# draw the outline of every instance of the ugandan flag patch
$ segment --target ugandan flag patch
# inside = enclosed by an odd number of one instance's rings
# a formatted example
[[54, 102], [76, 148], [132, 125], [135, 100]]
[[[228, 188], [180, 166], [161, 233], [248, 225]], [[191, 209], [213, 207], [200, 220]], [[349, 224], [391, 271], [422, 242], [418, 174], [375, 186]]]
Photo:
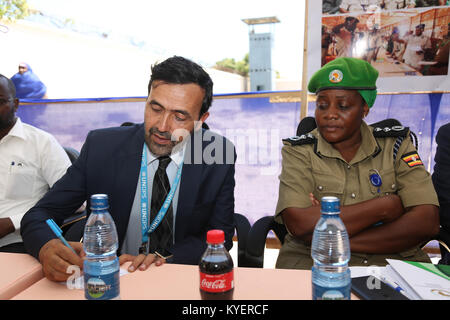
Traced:
[[423, 163], [419, 156], [417, 152], [413, 151], [402, 156], [402, 160], [410, 167], [414, 167], [416, 166], [423, 165]]

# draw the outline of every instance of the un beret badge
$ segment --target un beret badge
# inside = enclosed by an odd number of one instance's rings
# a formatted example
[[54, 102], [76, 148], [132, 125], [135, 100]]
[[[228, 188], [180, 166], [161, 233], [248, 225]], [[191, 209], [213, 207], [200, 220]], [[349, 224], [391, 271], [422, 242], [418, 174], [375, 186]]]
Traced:
[[329, 75], [329, 78], [330, 82], [334, 83], [338, 83], [342, 81], [343, 79], [343, 74], [340, 70], [334, 69], [336, 70], [331, 71]]

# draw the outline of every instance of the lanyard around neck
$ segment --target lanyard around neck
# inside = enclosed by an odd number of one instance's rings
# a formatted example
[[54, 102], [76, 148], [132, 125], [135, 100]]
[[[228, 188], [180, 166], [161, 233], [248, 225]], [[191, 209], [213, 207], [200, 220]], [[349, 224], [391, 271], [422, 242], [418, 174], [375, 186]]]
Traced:
[[148, 223], [150, 214], [149, 206], [148, 191], [149, 179], [147, 169], [148, 165], [146, 147], [144, 143], [141, 165], [140, 173], [141, 195], [141, 206], [140, 204], [141, 218], [142, 243], [148, 243], [148, 235], [154, 231], [158, 226], [163, 219], [173, 199], [176, 190], [180, 181], [183, 162], [180, 163], [176, 176], [172, 184], [172, 186], [164, 202], [157, 215], [148, 227]]

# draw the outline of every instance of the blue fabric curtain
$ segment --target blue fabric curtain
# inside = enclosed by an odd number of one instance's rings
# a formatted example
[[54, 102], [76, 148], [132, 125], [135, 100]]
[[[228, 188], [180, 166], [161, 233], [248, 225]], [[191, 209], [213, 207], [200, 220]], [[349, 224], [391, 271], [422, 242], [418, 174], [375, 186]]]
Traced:
[[[229, 138], [236, 146], [238, 155], [236, 169], [236, 211], [245, 214], [252, 223], [262, 216], [273, 215], [278, 197], [278, 176], [281, 170], [281, 139], [295, 135], [300, 115], [300, 102], [271, 103], [269, 98], [236, 98], [232, 96], [220, 96], [214, 100], [207, 123], [211, 129]], [[74, 100], [23, 100], [22, 102], [34, 102], [28, 105], [21, 105], [17, 113], [23, 121], [53, 134], [63, 146], [68, 146], [80, 150], [88, 132], [93, 129], [117, 126], [127, 121], [141, 123], [144, 117], [145, 97], [135, 97], [126, 99], [107, 98]], [[427, 169], [432, 173], [434, 164], [435, 136], [439, 127], [450, 121], [450, 94], [404, 94], [400, 95], [379, 95], [366, 120], [369, 124], [388, 118], [395, 118], [415, 132], [419, 140], [419, 153]], [[307, 115], [314, 116], [315, 104], [310, 102]]]

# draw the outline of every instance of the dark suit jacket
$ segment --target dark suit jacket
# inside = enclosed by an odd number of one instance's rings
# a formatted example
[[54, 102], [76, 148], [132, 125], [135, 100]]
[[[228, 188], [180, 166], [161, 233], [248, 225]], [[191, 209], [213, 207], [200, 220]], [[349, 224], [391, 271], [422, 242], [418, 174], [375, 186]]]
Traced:
[[440, 224], [447, 233], [450, 233], [450, 122], [440, 128], [436, 136], [437, 149], [436, 150], [434, 171], [432, 175], [432, 179], [438, 196], [440, 207]]
[[[138, 182], [144, 139], [144, 126], [141, 124], [128, 127], [107, 128], [91, 131], [88, 135], [78, 158], [63, 177], [59, 180], [37, 204], [26, 213], [21, 223], [21, 232], [27, 251], [37, 258], [41, 247], [55, 236], [44, 221], [49, 218], [53, 218], [57, 224], [61, 225], [64, 219], [77, 209], [87, 200], [88, 215], [90, 211], [90, 195], [101, 193], [109, 195], [110, 213], [115, 222], [119, 240], [119, 253], [126, 233], [131, 210]], [[172, 262], [184, 264], [197, 264], [206, 247], [206, 232], [211, 229], [221, 229], [225, 232], [226, 248], [231, 249], [234, 230], [233, 220], [234, 208], [234, 171], [235, 150], [232, 143], [221, 136], [202, 129], [201, 134], [192, 135], [186, 148], [185, 159], [182, 171], [175, 226], [175, 243], [171, 250], [173, 254]], [[204, 159], [199, 160], [199, 156], [211, 142], [216, 142], [214, 152], [221, 153], [233, 161], [224, 164], [218, 163], [207, 164]], [[209, 139], [196, 138], [204, 134], [211, 135], [215, 139]], [[188, 160], [196, 149], [196, 162]], [[211, 151], [211, 145], [206, 151]]]

